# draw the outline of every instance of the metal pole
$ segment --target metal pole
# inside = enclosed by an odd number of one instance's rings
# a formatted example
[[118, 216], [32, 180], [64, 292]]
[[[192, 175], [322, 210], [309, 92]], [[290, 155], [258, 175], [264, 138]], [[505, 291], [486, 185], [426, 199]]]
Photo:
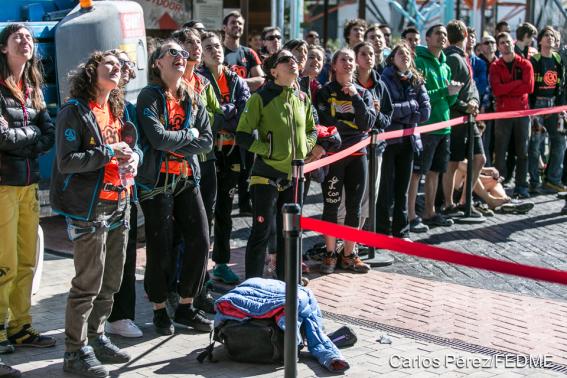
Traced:
[[465, 217], [471, 217], [472, 201], [472, 192], [473, 184], [472, 180], [473, 176], [474, 142], [473, 144], [474, 136], [474, 125], [475, 119], [473, 115], [469, 115], [468, 122], [468, 147], [467, 156], [468, 162], [467, 166], [466, 183], [466, 194]]
[[359, 8], [358, 11], [358, 18], [365, 20], [366, 18], [366, 0], [359, 0], [358, 3]]
[[464, 217], [458, 217], [454, 218], [455, 222], [460, 223], [472, 224], [477, 223], [481, 223], [487, 220], [482, 216], [472, 217], [472, 209], [473, 203], [472, 201], [473, 187], [475, 183], [473, 183], [474, 155], [474, 142], [475, 118], [473, 115], [469, 115], [467, 123], [468, 127], [468, 135], [467, 140], [468, 144], [467, 155], [468, 164], [467, 162], [466, 184], [465, 193], [466, 197]]
[[[292, 160], [292, 176], [294, 195], [294, 202], [300, 206], [300, 210], [302, 209], [303, 205], [305, 187], [304, 164], [304, 160]], [[299, 241], [299, 251], [297, 264], [298, 268], [298, 284], [301, 284], [302, 272], [301, 265], [303, 248], [302, 247], [302, 235], [300, 232]]]
[[[368, 202], [369, 210], [369, 220], [370, 231], [374, 233], [376, 232], [376, 195], [377, 165], [377, 153], [378, 131], [379, 130], [373, 129], [370, 131], [369, 160], [369, 180], [368, 184], [369, 196]], [[369, 247], [368, 254], [368, 259], [375, 259], [375, 247]]]
[[[377, 151], [379, 130], [373, 129], [369, 131], [370, 138], [370, 142], [368, 150], [369, 162], [369, 180], [368, 185], [369, 197], [368, 201], [369, 211], [369, 219], [370, 231], [374, 233], [376, 232], [376, 199], [377, 195], [376, 190], [376, 184], [378, 176], [378, 155]], [[368, 256], [363, 258], [365, 263], [373, 267], [393, 265], [394, 260], [392, 256], [384, 252], [381, 252], [377, 255], [374, 247], [368, 247]]]
[[284, 8], [285, 8], [284, 4], [284, 0], [276, 0], [277, 2], [277, 25], [280, 29], [282, 34], [285, 39], [285, 34], [284, 15]]
[[301, 209], [298, 204], [285, 204], [282, 209], [283, 217], [283, 230], [285, 253], [285, 268], [286, 290], [285, 317], [284, 358], [285, 378], [293, 378], [297, 377], [297, 369], [298, 347], [297, 338], [298, 302], [298, 262], [299, 254], [300, 217]]

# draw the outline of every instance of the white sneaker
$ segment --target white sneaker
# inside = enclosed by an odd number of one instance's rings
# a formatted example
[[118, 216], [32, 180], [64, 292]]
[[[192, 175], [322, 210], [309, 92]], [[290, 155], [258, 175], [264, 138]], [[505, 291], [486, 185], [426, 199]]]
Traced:
[[136, 338], [144, 336], [140, 329], [132, 320], [128, 319], [123, 319], [113, 322], [105, 322], [105, 332], [111, 334], [119, 335], [123, 337], [130, 338]]

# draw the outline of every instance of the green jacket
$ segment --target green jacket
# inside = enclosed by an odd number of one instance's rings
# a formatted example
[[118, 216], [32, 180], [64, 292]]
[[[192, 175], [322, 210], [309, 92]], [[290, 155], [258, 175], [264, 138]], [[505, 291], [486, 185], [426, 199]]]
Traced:
[[[455, 103], [457, 96], [449, 96], [448, 89], [448, 84], [451, 80], [451, 70], [446, 63], [446, 58], [445, 53], [441, 52], [438, 60], [425, 46], [416, 46], [416, 52], [415, 63], [418, 70], [424, 77], [426, 89], [430, 98], [431, 108], [431, 115], [428, 121], [420, 125], [426, 125], [448, 120], [450, 119], [450, 107]], [[431, 132], [433, 134], [438, 134], [443, 135], [450, 134], [450, 128], [445, 128], [440, 130]]]
[[[259, 90], [251, 96], [239, 121], [236, 134], [236, 141], [238, 145], [257, 155], [251, 175], [264, 177], [270, 179], [280, 179], [291, 178], [291, 162], [295, 159], [304, 159], [316, 143], [317, 137], [317, 130], [314, 122], [311, 102], [306, 94], [288, 87], [281, 87], [269, 81]], [[254, 137], [254, 130], [257, 130], [258, 138]]]

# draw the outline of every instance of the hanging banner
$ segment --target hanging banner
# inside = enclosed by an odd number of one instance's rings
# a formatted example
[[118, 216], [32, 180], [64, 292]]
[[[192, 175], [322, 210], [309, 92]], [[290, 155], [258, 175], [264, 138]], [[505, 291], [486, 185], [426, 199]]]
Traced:
[[194, 19], [201, 21], [207, 30], [220, 30], [222, 26], [223, 14], [223, 0], [194, 0], [193, 5], [194, 15]]
[[191, 0], [135, 0], [142, 6], [144, 13], [145, 28], [150, 29], [175, 30], [182, 26], [186, 22], [192, 19]]

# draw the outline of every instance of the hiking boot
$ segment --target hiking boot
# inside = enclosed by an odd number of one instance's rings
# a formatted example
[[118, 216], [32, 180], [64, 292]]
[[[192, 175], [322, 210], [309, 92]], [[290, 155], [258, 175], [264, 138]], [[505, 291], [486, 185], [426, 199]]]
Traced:
[[193, 305], [196, 309], [201, 310], [207, 313], [212, 314], [216, 313], [214, 306], [215, 301], [213, 297], [208, 290], [205, 284], [202, 289], [198, 295], [194, 298]]
[[457, 205], [453, 204], [452, 204], [448, 206], [442, 211], [443, 216], [451, 218], [456, 217], [464, 217], [464, 212]]
[[362, 261], [357, 253], [353, 253], [348, 256], [341, 254], [339, 257], [339, 264], [340, 268], [346, 270], [350, 270], [359, 273], [366, 273], [370, 270], [370, 266]]
[[105, 333], [118, 335], [127, 338], [138, 338], [143, 336], [143, 334], [139, 327], [130, 319], [123, 319], [112, 322], [105, 322]]
[[424, 233], [429, 231], [429, 227], [423, 223], [421, 217], [417, 217], [415, 218], [409, 222], [410, 228], [410, 232], [417, 233]]
[[154, 324], [156, 332], [161, 335], [172, 335], [174, 332], [174, 327], [169, 316], [168, 315], [166, 309], [162, 308], [163, 309], [154, 310], [153, 324]]
[[97, 359], [103, 364], [107, 363], [112, 364], [129, 362], [131, 358], [127, 352], [122, 350], [112, 343], [110, 339], [104, 335], [100, 335], [88, 343], [93, 349]]
[[21, 372], [5, 364], [0, 361], [0, 377], [3, 378], [18, 378], [22, 376]]
[[[472, 218], [480, 218], [484, 215], [482, 213], [473, 206], [472, 205], [469, 217]], [[466, 204], [459, 204], [457, 208], [459, 211], [463, 212], [463, 216], [466, 216]]]
[[85, 346], [76, 352], [65, 352], [64, 357], [63, 370], [66, 372], [87, 377], [102, 378], [109, 377], [109, 372], [107, 368], [103, 366], [96, 356], [91, 346]]
[[213, 277], [227, 284], [235, 284], [239, 282], [239, 276], [234, 273], [226, 264], [218, 264], [213, 268], [212, 273]]
[[429, 218], [423, 218], [423, 220], [422, 220], [424, 224], [430, 227], [448, 227], [452, 226], [454, 223], [453, 219], [446, 218], [440, 214], [435, 214], [433, 217]]
[[476, 210], [480, 212], [483, 216], [488, 217], [493, 217], [494, 215], [494, 211], [489, 208], [487, 204], [483, 203], [477, 202], [474, 206]]
[[180, 304], [176, 312], [174, 319], [175, 322], [202, 332], [208, 332], [212, 331], [213, 327], [213, 322], [205, 317], [205, 314], [201, 311], [191, 308], [191, 304]]
[[333, 252], [327, 252], [320, 265], [319, 269], [321, 273], [326, 274], [330, 274], [334, 272], [337, 264], [337, 254]]
[[42, 335], [38, 332], [29, 324], [27, 324], [18, 332], [8, 337], [10, 343], [17, 347], [32, 347], [41, 348], [52, 347], [56, 344], [56, 340], [53, 337], [49, 336]]
[[1, 327], [3, 328], [0, 328], [0, 354], [6, 354], [13, 353], [15, 350], [14, 346], [12, 345], [8, 339], [7, 334], [5, 328]]
[[559, 184], [547, 181], [546, 180], [543, 184], [543, 188], [547, 189], [552, 192], [555, 193], [563, 192], [567, 190], [567, 188], [561, 183]]

